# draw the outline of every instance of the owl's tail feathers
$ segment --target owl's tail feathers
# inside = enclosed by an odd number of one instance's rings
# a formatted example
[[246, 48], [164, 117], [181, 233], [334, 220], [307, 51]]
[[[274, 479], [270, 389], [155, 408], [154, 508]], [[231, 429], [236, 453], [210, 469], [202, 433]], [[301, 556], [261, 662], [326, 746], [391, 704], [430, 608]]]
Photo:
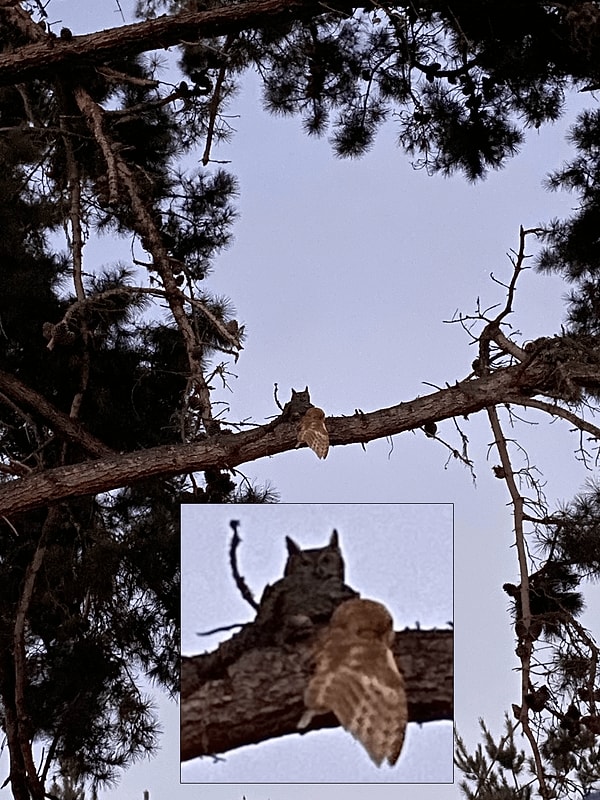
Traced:
[[405, 737], [405, 725], [398, 726], [389, 724], [390, 721], [380, 720], [381, 728], [376, 727], [372, 721], [367, 728], [363, 725], [355, 726], [344, 726], [364, 747], [372, 760], [378, 768], [386, 760], [391, 767], [395, 765], [400, 755]]
[[[379, 767], [386, 759], [390, 766], [394, 766], [398, 760], [401, 752], [405, 736], [405, 724], [403, 723], [399, 726], [393, 725], [391, 730], [388, 728], [377, 731], [370, 729], [366, 731], [359, 726], [350, 723], [343, 726], [363, 744], [373, 762]], [[319, 711], [306, 709], [296, 726], [299, 731], [309, 726], [314, 717], [318, 716], [325, 711]]]
[[398, 733], [389, 753], [387, 755], [387, 760], [390, 766], [394, 766], [398, 760], [403, 746], [405, 735], [405, 728], [399, 733]]

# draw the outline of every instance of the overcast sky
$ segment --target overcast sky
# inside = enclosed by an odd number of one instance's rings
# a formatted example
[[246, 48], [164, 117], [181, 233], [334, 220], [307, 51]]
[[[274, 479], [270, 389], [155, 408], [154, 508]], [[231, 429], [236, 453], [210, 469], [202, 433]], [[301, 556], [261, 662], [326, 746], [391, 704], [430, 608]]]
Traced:
[[[447, 180], [412, 169], [407, 157], [396, 147], [393, 120], [380, 135], [373, 150], [360, 161], [336, 161], [326, 141], [306, 138], [297, 119], [272, 118], [261, 110], [258, 82], [250, 75], [230, 109], [237, 135], [216, 154], [240, 180], [239, 219], [232, 248], [219, 258], [205, 288], [231, 298], [249, 335], [230, 391], [219, 394], [231, 404], [228, 418], [262, 421], [277, 413], [272, 394], [275, 381], [284, 401], [292, 388], [310, 387], [312, 400], [333, 415], [373, 410], [405, 401], [466, 377], [475, 354], [464, 331], [446, 323], [458, 310], [473, 314], [479, 297], [483, 307], [505, 302], [502, 287], [490, 280], [490, 273], [506, 283], [512, 274], [507, 252], [518, 245], [519, 226], [532, 227], [555, 216], [565, 216], [575, 203], [573, 196], [546, 193], [540, 184], [546, 174], [570, 155], [563, 135], [577, 108], [595, 103], [592, 95], [571, 98], [569, 114], [555, 126], [529, 132], [527, 144], [505, 169], [472, 186], [460, 175]], [[448, 556], [438, 557], [440, 541], [447, 548], [447, 522], [412, 527], [410, 536], [392, 533], [378, 524], [367, 532], [363, 525], [366, 503], [410, 504], [393, 512], [417, 515], [416, 504], [454, 504], [456, 723], [471, 748], [479, 741], [477, 719], [484, 716], [493, 732], [501, 731], [504, 710], [519, 699], [518, 667], [502, 583], [519, 580], [506, 485], [493, 477], [491, 466], [498, 462], [484, 414], [457, 421], [468, 440], [477, 481], [438, 444], [418, 431], [362, 446], [333, 447], [324, 463], [305, 448], [241, 467], [249, 479], [272, 482], [286, 504], [360, 503], [360, 513], [322, 510], [309, 527], [298, 508], [237, 509], [234, 516], [243, 522], [241, 559], [254, 590], [279, 577], [285, 558], [284, 534], [291, 532], [304, 547], [325, 544], [333, 525], [339, 528], [351, 583], [364, 594], [391, 603], [397, 628], [416, 623], [444, 626], [449, 619]], [[248, 770], [254, 755], [243, 763], [245, 783], [240, 786], [179, 786], [178, 708], [161, 697], [160, 712], [165, 733], [159, 757], [129, 769], [119, 788], [101, 797], [140, 800], [146, 788], [152, 799], [266, 800], [381, 799], [441, 800], [460, 797], [457, 786], [350, 786], [260, 785], [270, 763], [278, 781], [289, 764], [289, 781], [312, 767], [311, 740], [319, 741], [323, 759], [335, 760], [345, 747], [352, 767], [363, 755], [358, 745], [338, 732], [321, 732], [257, 746], [254, 778]], [[225, 554], [229, 513], [206, 509], [214, 528], [201, 529], [185, 568], [198, 576], [194, 591], [203, 592], [207, 579], [217, 581], [222, 607], [205, 596], [194, 613], [184, 604], [189, 623], [183, 649], [192, 653], [197, 640], [192, 631], [240, 620], [247, 609], [231, 589]], [[550, 427], [538, 413], [521, 414], [532, 424], [506, 430], [525, 444], [531, 463], [545, 475], [548, 501], [568, 500], [591, 475], [573, 456], [579, 440], [560, 420]], [[527, 272], [520, 277], [512, 324], [525, 340], [559, 331], [566, 288], [557, 280]], [[71, 0], [51, 0], [48, 14], [79, 33], [121, 24], [114, 0], [84, 4]], [[410, 727], [406, 751], [396, 767], [399, 781], [404, 765], [430, 762], [430, 775], [440, 776], [448, 725]], [[123, 243], [105, 239], [88, 247], [87, 272], [128, 253]], [[184, 779], [217, 780], [214, 769], [199, 762], [184, 769]], [[462, 446], [452, 420], [439, 425], [440, 435], [454, 446]], [[597, 591], [588, 594], [588, 624], [599, 609]], [[120, 0], [128, 22], [133, 4]], [[230, 763], [217, 765], [229, 774]]]

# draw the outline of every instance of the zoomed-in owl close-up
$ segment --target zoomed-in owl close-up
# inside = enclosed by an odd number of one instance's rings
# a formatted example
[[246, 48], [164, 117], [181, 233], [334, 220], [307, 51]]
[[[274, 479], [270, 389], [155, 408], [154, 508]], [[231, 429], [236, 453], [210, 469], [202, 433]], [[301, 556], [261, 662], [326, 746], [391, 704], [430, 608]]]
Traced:
[[[246, 775], [248, 754], [261, 751], [245, 750], [243, 746], [266, 747], [266, 741], [288, 736], [290, 752], [316, 753], [317, 772], [303, 770], [303, 759], [292, 765], [299, 775], [349, 777], [359, 776], [375, 781], [406, 781], [424, 774], [412, 765], [419, 757], [420, 728], [413, 731], [406, 742], [408, 722], [421, 723], [452, 719], [452, 631], [414, 628], [393, 620], [392, 613], [406, 617], [395, 591], [366, 576], [364, 588], [372, 597], [360, 597], [355, 554], [367, 540], [330, 528], [326, 539], [311, 533], [316, 546], [302, 547], [302, 531], [293, 530], [291, 538], [282, 524], [276, 534], [285, 558], [276, 581], [256, 586], [244, 575], [251, 529], [236, 520], [229, 523], [234, 532], [229, 547], [230, 570], [236, 589], [253, 608], [253, 620], [236, 627], [224, 618], [222, 631], [240, 628], [224, 638], [215, 650], [182, 658], [181, 762], [230, 753], [244, 772], [231, 768], [229, 775]], [[427, 772], [428, 782], [439, 775], [452, 775], [452, 743], [450, 737], [442, 760]], [[317, 758], [330, 741], [350, 758], [331, 767]], [[186, 775], [202, 773], [211, 780], [214, 771], [205, 766], [185, 766]], [[381, 562], [390, 549], [380, 547], [377, 558], [371, 559], [371, 575]], [[397, 562], [390, 575], [396, 577]], [[393, 518], [394, 510], [384, 509]]]

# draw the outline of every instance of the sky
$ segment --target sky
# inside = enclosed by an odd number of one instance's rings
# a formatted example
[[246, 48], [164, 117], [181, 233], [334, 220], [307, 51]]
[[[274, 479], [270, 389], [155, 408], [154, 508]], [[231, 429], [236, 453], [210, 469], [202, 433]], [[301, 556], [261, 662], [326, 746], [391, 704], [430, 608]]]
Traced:
[[[313, 402], [333, 415], [370, 411], [422, 395], [466, 377], [475, 354], [465, 331], [451, 321], [457, 312], [473, 313], [479, 299], [483, 307], [504, 302], [503, 288], [490, 275], [506, 283], [511, 277], [510, 250], [518, 247], [519, 226], [532, 227], [570, 212], [576, 199], [543, 190], [542, 179], [570, 155], [563, 137], [577, 110], [596, 101], [590, 94], [570, 98], [568, 114], [555, 125], [528, 132], [527, 143], [505, 169], [472, 186], [460, 175], [447, 179], [413, 170], [407, 156], [396, 147], [393, 120], [380, 134], [372, 151], [356, 162], [335, 159], [326, 140], [307, 139], [297, 118], [270, 117], [262, 110], [258, 81], [249, 75], [229, 110], [236, 136], [215, 153], [240, 180], [239, 213], [233, 246], [218, 258], [205, 288], [231, 298], [248, 335], [230, 390], [222, 390], [218, 398], [229, 403], [228, 419], [262, 422], [277, 414], [272, 387], [278, 383], [280, 400], [309, 384]], [[481, 414], [456, 422], [468, 440], [477, 480], [440, 445], [416, 431], [373, 443], [332, 448], [323, 463], [307, 448], [242, 466], [243, 473], [252, 481], [272, 483], [286, 506], [236, 511], [244, 541], [241, 558], [254, 588], [278, 578], [285, 559], [284, 536], [292, 531], [303, 546], [324, 545], [334, 524], [339, 529], [351, 579], [362, 593], [390, 603], [397, 624], [443, 625], [454, 618], [456, 726], [472, 749], [479, 741], [478, 718], [485, 718], [493, 733], [501, 733], [504, 710], [519, 699], [519, 677], [503, 582], [519, 580], [506, 485], [494, 477], [491, 467], [498, 462], [486, 418]], [[324, 732], [257, 746], [255, 772], [251, 771], [254, 754], [231, 754], [231, 767], [244, 769], [244, 782], [236, 786], [216, 783], [215, 771], [200, 763], [184, 767], [184, 780], [195, 771], [209, 786], [179, 785], [178, 706], [159, 696], [157, 700], [164, 733], [158, 757], [131, 767], [118, 787], [100, 797], [141, 800], [144, 789], [154, 798], [229, 800], [359, 800], [452, 800], [461, 796], [457, 785], [308, 785], [294, 782], [313, 764], [309, 739], [318, 740], [324, 756], [347, 752], [352, 769], [363, 754], [349, 736]], [[526, 448], [512, 452], [540, 471], [549, 504], [568, 499], [594, 474], [575, 458], [578, 438], [563, 421], [549, 425], [539, 413], [523, 412], [512, 428], [501, 409], [507, 431]], [[198, 533], [184, 567], [198, 573], [198, 585], [191, 590], [189, 632], [240, 620], [246, 609], [231, 592], [224, 555], [229, 515], [213, 510], [214, 531]], [[447, 528], [426, 528], [406, 539], [378, 527], [375, 547], [355, 521], [368, 512], [368, 504], [389, 504], [399, 514], [454, 505], [454, 615], [448, 613], [448, 557], [437, 562], [436, 544]], [[566, 287], [557, 280], [526, 271], [518, 282], [515, 314], [508, 320], [524, 341], [559, 331]], [[74, 0], [50, 0], [49, 15], [79, 34], [123, 23], [114, 0], [81, 5]], [[410, 726], [405, 765], [430, 762], [430, 775], [442, 774], [447, 723], [439, 726]], [[125, 243], [106, 238], [89, 244], [87, 270], [128, 255]], [[197, 598], [209, 576], [217, 581], [223, 605]], [[598, 587], [590, 588], [585, 622], [592, 626], [600, 608]], [[453, 446], [462, 446], [453, 420], [439, 424], [439, 435]], [[321, 509], [314, 525], [304, 525], [302, 504]], [[192, 653], [196, 637], [187, 631], [183, 651]], [[408, 565], [433, 564], [430, 572], [414, 573]], [[120, 1], [127, 22], [133, 21], [130, 2]], [[336, 514], [328, 514], [325, 504], [335, 504]]]

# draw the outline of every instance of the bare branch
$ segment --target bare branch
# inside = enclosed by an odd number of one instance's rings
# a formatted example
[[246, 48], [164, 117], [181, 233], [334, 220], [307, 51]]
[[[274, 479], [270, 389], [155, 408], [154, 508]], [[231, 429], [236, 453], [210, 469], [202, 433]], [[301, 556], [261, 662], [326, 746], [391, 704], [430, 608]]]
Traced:
[[[73, 274], [76, 296], [79, 303], [83, 303], [85, 299], [85, 291], [83, 281], [83, 256], [84, 240], [81, 221], [81, 179], [79, 166], [75, 157], [72, 141], [70, 135], [63, 135], [63, 144], [65, 149], [68, 185], [70, 198], [69, 217], [71, 229], [71, 239], [70, 243], [73, 268]], [[83, 344], [83, 351], [81, 356], [79, 389], [73, 398], [70, 414], [70, 418], [78, 418], [81, 407], [89, 381], [90, 371], [89, 332], [87, 323], [85, 319], [81, 319], [80, 327]], [[66, 130], [66, 113], [64, 95], [62, 98], [63, 114], [60, 121], [61, 128]], [[54, 341], [54, 334], [48, 345], [49, 349]]]
[[[115, 489], [138, 479], [187, 473], [212, 467], [229, 469], [244, 463], [294, 449], [297, 442], [296, 426], [277, 419], [271, 423], [238, 433], [224, 432], [195, 443], [157, 447], [132, 453], [112, 456], [96, 461], [53, 469], [33, 477], [16, 480], [0, 490], [0, 514], [36, 507], [65, 498]], [[476, 413], [494, 404], [521, 402], [524, 398], [522, 386], [531, 395], [535, 386], [544, 386], [544, 393], [553, 382], [564, 380], [564, 375], [557, 376], [555, 367], [541, 359], [531, 358], [527, 362], [504, 368], [481, 378], [469, 379], [437, 392], [370, 413], [359, 412], [349, 417], [329, 417], [327, 421], [331, 446], [368, 442], [417, 428], [428, 422]], [[597, 382], [600, 378], [600, 370], [592, 365], [565, 362], [564, 369], [571, 380]]]
[[121, 157], [115, 144], [109, 142], [103, 131], [102, 120], [104, 112], [83, 87], [75, 87], [73, 93], [79, 108], [97, 139], [100, 147], [105, 156], [109, 173], [109, 188], [112, 180], [116, 182], [109, 190], [109, 196], [115, 195], [115, 201], [119, 196], [119, 184], [122, 183], [134, 213], [136, 228], [152, 254], [154, 262], [153, 267], [160, 275], [169, 307], [183, 338], [190, 370], [190, 391], [194, 390], [198, 398], [200, 415], [207, 433], [212, 434], [219, 430], [219, 424], [213, 420], [210, 393], [203, 374], [201, 364], [201, 346], [197, 339], [190, 320], [185, 312], [182, 293], [176, 283], [170, 259], [160, 230], [144, 199], [144, 193], [134, 172]]
[[577, 428], [588, 433], [596, 439], [600, 440], [600, 428], [588, 422], [577, 415], [560, 406], [540, 400], [532, 398], [518, 400], [518, 404], [524, 407], [534, 408], [543, 411], [552, 416], [556, 416], [564, 419], [570, 422]]
[[259, 605], [254, 598], [244, 578], [239, 572], [237, 561], [237, 549], [241, 541], [238, 531], [239, 521], [235, 520], [230, 520], [230, 526], [233, 530], [233, 534], [230, 545], [230, 563], [235, 582], [242, 596], [254, 610], [258, 610]]
[[529, 741], [534, 758], [536, 775], [538, 780], [540, 795], [547, 800], [550, 796], [538, 746], [529, 723], [529, 707], [525, 699], [530, 687], [531, 658], [533, 650], [533, 638], [530, 633], [531, 623], [531, 613], [529, 587], [529, 570], [525, 546], [525, 541], [523, 524], [524, 520], [523, 510], [524, 500], [516, 484], [515, 476], [508, 451], [507, 443], [502, 430], [496, 407], [492, 405], [487, 411], [502, 465], [504, 479], [507, 485], [513, 505], [513, 514], [515, 534], [515, 542], [518, 555], [520, 578], [520, 604], [519, 615], [522, 625], [523, 631], [519, 638], [517, 653], [521, 662], [521, 703], [519, 717], [524, 732]]
[[[226, 59], [221, 66], [217, 76], [213, 93], [208, 107], [209, 115], [205, 147], [201, 161], [205, 167], [210, 161], [210, 155], [214, 134], [216, 119], [221, 102], [221, 92], [227, 73], [227, 63]], [[223, 47], [222, 54], [226, 56], [235, 40], [238, 36], [230, 34], [227, 38]]]

